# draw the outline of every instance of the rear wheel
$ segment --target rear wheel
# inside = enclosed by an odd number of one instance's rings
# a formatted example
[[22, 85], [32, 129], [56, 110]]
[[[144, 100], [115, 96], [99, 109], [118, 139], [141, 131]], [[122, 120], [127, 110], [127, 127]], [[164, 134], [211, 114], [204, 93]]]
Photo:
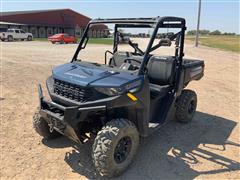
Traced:
[[60, 44], [64, 44], [64, 41], [62, 40], [61, 39]]
[[113, 177], [121, 174], [131, 163], [137, 151], [139, 143], [139, 135], [136, 127], [132, 122], [125, 119], [114, 119], [106, 124], [98, 133], [93, 145], [92, 158], [97, 171], [98, 171], [101, 176]]
[[33, 117], [33, 127], [38, 134], [44, 138], [48, 139], [52, 139], [57, 137], [61, 135], [61, 134], [54, 130], [51, 132], [50, 132], [48, 124], [45, 120], [39, 113], [39, 109], [38, 108]]
[[191, 90], [183, 90], [181, 95], [179, 97], [176, 102], [177, 109], [176, 110], [176, 118], [179, 122], [186, 123], [190, 122], [192, 119], [196, 111], [197, 103], [197, 96], [195, 92]]
[[32, 36], [28, 36], [27, 40], [30, 41], [32, 41]]

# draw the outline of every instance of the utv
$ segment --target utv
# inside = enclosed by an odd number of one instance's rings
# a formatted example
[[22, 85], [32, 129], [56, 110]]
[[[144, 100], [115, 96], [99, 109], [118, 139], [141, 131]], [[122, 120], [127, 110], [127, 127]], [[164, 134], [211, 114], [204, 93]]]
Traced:
[[[46, 84], [51, 101], [44, 98], [41, 85], [38, 87], [40, 105], [33, 119], [33, 125], [37, 133], [46, 138], [52, 138], [62, 134], [78, 143], [83, 143], [95, 136], [94, 143], [92, 149], [92, 158], [95, 166], [100, 175], [110, 177], [119, 175], [126, 169], [133, 159], [137, 151], [139, 143], [139, 137], [146, 137], [173, 118], [182, 123], [186, 123], [191, 121], [196, 110], [197, 104], [197, 96], [194, 91], [185, 89], [191, 80], [198, 80], [203, 77], [204, 69], [204, 62], [200, 60], [184, 59], [184, 37], [186, 28], [185, 23], [185, 19], [177, 17], [159, 17], [155, 18], [137, 18], [115, 19], [99, 19], [91, 20], [84, 31], [83, 36], [75, 53], [70, 63], [59, 66], [53, 69], [52, 74], [47, 80]], [[105, 51], [105, 64], [85, 62], [78, 58], [80, 52], [86, 47], [89, 37], [89, 30], [93, 26], [103, 24], [114, 24], [113, 51]], [[145, 50], [139, 48], [138, 44], [133, 42], [128, 38], [128, 45], [133, 48], [132, 52], [124, 52], [118, 51], [119, 41], [121, 34], [118, 28], [152, 28], [153, 31], [147, 46]], [[170, 56], [156, 56], [152, 52], [163, 46], [172, 46], [174, 54]], [[157, 40], [159, 28], [173, 28], [176, 32], [164, 38]], [[108, 61], [107, 54], [112, 56]]]

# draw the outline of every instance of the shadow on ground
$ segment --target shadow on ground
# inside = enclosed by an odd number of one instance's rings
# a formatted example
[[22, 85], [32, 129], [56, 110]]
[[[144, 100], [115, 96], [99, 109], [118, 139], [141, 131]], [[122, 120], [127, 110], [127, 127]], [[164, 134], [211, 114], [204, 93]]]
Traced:
[[[174, 121], [169, 123], [147, 138], [143, 139], [140, 144], [139, 150], [135, 160], [126, 172], [121, 176], [115, 179], [192, 179], [202, 174], [213, 174], [230, 171], [240, 170], [240, 163], [222, 156], [221, 157], [221, 152], [226, 150], [226, 145], [238, 146], [240, 145], [227, 140], [236, 125], [236, 122], [230, 120], [200, 112], [197, 112], [191, 124], [180, 124]], [[42, 142], [46, 145], [53, 148], [58, 148], [70, 146], [74, 147], [74, 151], [66, 153], [65, 160], [68, 165], [77, 173], [90, 179], [104, 179], [97, 175], [91, 157], [91, 148], [92, 144], [91, 142], [78, 146], [65, 138], [61, 138], [52, 141]], [[202, 158], [215, 164], [219, 165], [219, 169], [215, 170], [197, 171], [193, 170], [190, 166], [190, 164], [199, 164], [198, 158]], [[212, 151], [217, 151], [217, 153], [210, 152]], [[200, 144], [203, 148], [198, 147]]]

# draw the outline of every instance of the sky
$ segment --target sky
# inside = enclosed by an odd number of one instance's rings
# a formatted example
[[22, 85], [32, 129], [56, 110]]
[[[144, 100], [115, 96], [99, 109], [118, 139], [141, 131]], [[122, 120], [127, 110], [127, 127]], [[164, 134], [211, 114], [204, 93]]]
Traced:
[[[1, 6], [0, 11], [17, 11], [34, 10], [57, 9], [62, 9], [69, 8], [92, 18], [109, 18], [132, 17], [143, 17], [170, 16], [177, 16], [186, 18], [188, 30], [196, 29], [197, 20], [198, 4], [198, 0], [127, 0], [106, 0], [102, 1], [92, 0], [50, 0], [1, 0]], [[200, 29], [207, 29], [212, 31], [217, 29], [223, 32], [234, 32], [239, 34], [239, 10], [240, 6], [239, 4], [239, 0], [202, 0], [201, 18], [200, 25]]]

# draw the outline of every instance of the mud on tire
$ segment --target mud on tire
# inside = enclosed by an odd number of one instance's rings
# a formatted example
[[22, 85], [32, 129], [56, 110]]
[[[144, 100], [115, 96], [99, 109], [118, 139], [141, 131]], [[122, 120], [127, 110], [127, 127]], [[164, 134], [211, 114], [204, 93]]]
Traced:
[[106, 124], [98, 133], [93, 145], [92, 155], [94, 166], [95, 164], [96, 169], [102, 177], [103, 176], [112, 177], [120, 175], [131, 163], [137, 151], [139, 143], [139, 135], [137, 129], [134, 124], [130, 121], [126, 119], [114, 119]]
[[55, 138], [59, 136], [61, 136], [61, 134], [54, 130], [52, 131], [54, 132], [50, 132], [49, 127], [47, 123], [41, 116], [39, 113], [39, 108], [38, 108], [35, 113], [33, 117], [33, 127], [38, 134], [44, 138], [49, 139], [51, 139]]
[[187, 123], [191, 121], [195, 113], [197, 106], [197, 96], [195, 92], [191, 90], [183, 90], [181, 95], [179, 97], [176, 102], [176, 112], [175, 116], [177, 121], [184, 123]]

